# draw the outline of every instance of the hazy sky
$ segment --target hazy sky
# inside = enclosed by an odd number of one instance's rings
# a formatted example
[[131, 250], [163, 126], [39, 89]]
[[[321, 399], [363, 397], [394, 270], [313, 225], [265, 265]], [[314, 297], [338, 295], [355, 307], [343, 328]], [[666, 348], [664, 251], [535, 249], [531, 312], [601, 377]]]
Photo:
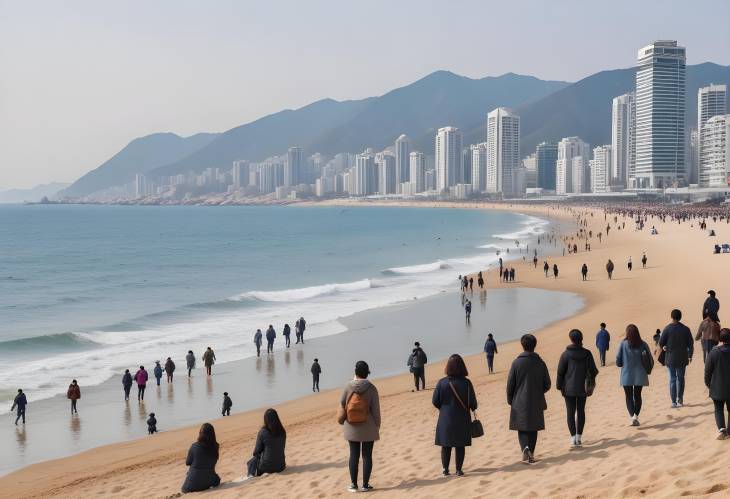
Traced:
[[513, 72], [545, 78], [575, 81], [600, 70], [632, 66], [638, 47], [660, 38], [676, 39], [687, 48], [689, 64], [707, 61], [730, 65], [730, 1], [489, 1], [305, 0], [275, 1], [69, 1], [0, 0], [0, 188], [27, 187], [51, 181], [72, 181], [110, 157], [135, 137], [165, 130], [186, 136], [201, 131], [221, 131], [284, 108], [296, 108], [323, 97], [346, 99], [377, 95], [443, 68], [472, 78]]

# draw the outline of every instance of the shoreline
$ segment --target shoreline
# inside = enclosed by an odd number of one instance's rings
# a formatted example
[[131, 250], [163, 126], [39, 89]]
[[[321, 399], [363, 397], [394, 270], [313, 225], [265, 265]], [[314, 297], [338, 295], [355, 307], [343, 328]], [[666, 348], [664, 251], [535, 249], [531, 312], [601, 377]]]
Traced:
[[[538, 353], [547, 361], [552, 377], [569, 328], [583, 329], [588, 347], [598, 322], [605, 319], [614, 338], [607, 365], [598, 377], [598, 387], [588, 406], [588, 422], [584, 450], [568, 452], [563, 405], [554, 389], [548, 393], [547, 430], [540, 435], [538, 454], [541, 464], [529, 468], [519, 467], [514, 433], [505, 429], [508, 412], [503, 393], [506, 369], [518, 350], [515, 342], [500, 344], [493, 377], [486, 375], [481, 354], [466, 358], [482, 407], [480, 415], [488, 435], [467, 451], [466, 477], [456, 482], [434, 478], [440, 466], [432, 443], [434, 412], [428, 399], [405, 390], [411, 378], [406, 374], [378, 380], [383, 416], [382, 440], [376, 445], [376, 463], [373, 480], [382, 494], [397, 496], [419, 491], [430, 494], [459, 493], [469, 497], [478, 496], [486, 479], [493, 494], [555, 496], [582, 494], [587, 497], [646, 495], [665, 497], [720, 492], [727, 488], [721, 466], [685, 468], [675, 462], [680, 455], [691, 462], [721, 462], [722, 444], [702, 438], [715, 432], [700, 374], [701, 362], [690, 365], [687, 375], [687, 405], [679, 412], [668, 411], [667, 378], [661, 368], [652, 375], [640, 430], [626, 427], [623, 400], [611, 358], [625, 323], [637, 322], [644, 338], [650, 337], [654, 329], [668, 323], [668, 311], [676, 305], [686, 313], [685, 323], [694, 330], [706, 288], [716, 289], [720, 297], [730, 294], [730, 287], [722, 282], [715, 269], [696, 258], [696, 246], [704, 235], [687, 224], [656, 223], [661, 235], [651, 240], [648, 232], [634, 232], [629, 220], [629, 227], [594, 245], [593, 251], [551, 258], [561, 266], [560, 279], [544, 279], [540, 270], [518, 261], [518, 275], [527, 277], [519, 286], [575, 292], [584, 297], [584, 307], [574, 315], [542, 328], [538, 333]], [[3, 488], [18, 496], [51, 495], [85, 496], [95, 494], [166, 497], [176, 495], [185, 473], [182, 457], [193, 437], [195, 428], [184, 428], [146, 439], [94, 449], [74, 457], [32, 465], [0, 479]], [[345, 452], [340, 431], [332, 421], [338, 393], [336, 388], [317, 397], [307, 397], [277, 406], [290, 435], [287, 451], [289, 470], [281, 475], [268, 476], [243, 484], [226, 484], [215, 494], [236, 496], [241, 493], [342, 496], [347, 485]], [[215, 422], [223, 448], [218, 470], [225, 482], [240, 476], [243, 460], [250, 451], [261, 411], [253, 411]], [[577, 211], [591, 212], [586, 208], [506, 207], [494, 208], [571, 220]], [[649, 254], [649, 268], [626, 273], [623, 260], [630, 254], [637, 263], [642, 251]], [[617, 277], [608, 285], [602, 270], [606, 256], [617, 262]], [[144, 467], [154, 469], [153, 477], [132, 478], [140, 467], [134, 457], [144, 454]], [[589, 283], [580, 283], [577, 270], [584, 260], [589, 263]], [[440, 361], [427, 367], [427, 379], [435, 380], [443, 366]], [[623, 473], [625, 463], [638, 460], [645, 464], [629, 476]], [[486, 277], [490, 289], [505, 287], [490, 270]], [[718, 223], [718, 240], [730, 236], [728, 229]], [[685, 295], [679, 300], [673, 282], [681, 282]], [[419, 464], [417, 474], [402, 463], [414, 461]], [[596, 216], [590, 227], [602, 227], [603, 216]], [[684, 434], [661, 433], [675, 427], [685, 429]], [[683, 469], [682, 481], [670, 478]], [[676, 426], [688, 419], [692, 427]], [[716, 263], [727, 268], [724, 259]]]

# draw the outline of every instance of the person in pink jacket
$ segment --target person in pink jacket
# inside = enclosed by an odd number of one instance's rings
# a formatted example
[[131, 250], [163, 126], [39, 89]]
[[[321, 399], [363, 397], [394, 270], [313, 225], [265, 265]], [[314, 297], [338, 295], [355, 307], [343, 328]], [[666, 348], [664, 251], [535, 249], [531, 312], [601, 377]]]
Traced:
[[144, 394], [148, 378], [148, 374], [143, 365], [139, 369], [136, 373], [134, 378], [137, 384], [138, 388], [138, 401], [144, 401]]

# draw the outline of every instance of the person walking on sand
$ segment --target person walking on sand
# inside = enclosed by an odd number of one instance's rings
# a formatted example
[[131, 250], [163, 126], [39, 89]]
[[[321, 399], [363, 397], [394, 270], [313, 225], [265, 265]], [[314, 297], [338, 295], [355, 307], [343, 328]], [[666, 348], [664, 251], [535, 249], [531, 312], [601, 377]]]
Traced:
[[609, 259], [606, 265], [606, 270], [608, 275], [608, 279], [611, 280], [612, 278], [612, 274], [614, 270], [614, 265], [611, 259]]
[[77, 407], [77, 402], [81, 397], [81, 393], [80, 388], [76, 380], [74, 379], [68, 388], [67, 393], [67, 397], [71, 402], [71, 414], [78, 414]]
[[453, 353], [448, 359], [445, 369], [445, 377], [439, 380], [435, 387], [431, 402], [439, 411], [435, 434], [435, 445], [440, 446], [441, 450], [442, 476], [450, 476], [449, 471], [452, 449], [454, 448], [456, 476], [463, 476], [463, 464], [465, 456], [465, 447], [471, 446], [472, 440], [471, 426], [472, 421], [471, 412], [476, 410], [478, 405], [476, 395], [471, 381], [467, 378], [468, 371], [461, 356]]
[[601, 367], [605, 367], [606, 352], [609, 350], [610, 344], [610, 335], [606, 328], [606, 324], [601, 322], [600, 328], [596, 336], [596, 346], [599, 352], [600, 362]]
[[341, 396], [338, 417], [338, 422], [343, 425], [343, 436], [349, 444], [349, 471], [351, 484], [348, 490], [352, 492], [358, 492], [358, 472], [360, 456], [362, 456], [363, 479], [360, 491], [367, 492], [371, 490], [370, 479], [373, 467], [372, 454], [375, 441], [379, 440], [379, 429], [381, 425], [381, 419], [378, 390], [367, 378], [370, 373], [368, 364], [364, 361], [358, 361], [355, 366], [355, 377], [346, 386]]
[[148, 435], [151, 435], [157, 432], [157, 420], [154, 412], [152, 412], [149, 416], [146, 422], [147, 422], [148, 428]]
[[129, 399], [131, 388], [133, 384], [133, 379], [129, 369], [126, 369], [124, 374], [122, 378], [122, 383], [124, 391], [125, 397], [125, 401], [128, 401]]
[[155, 376], [157, 386], [160, 386], [162, 376], [163, 372], [163, 369], [160, 363], [160, 361], [155, 361], [155, 366], [153, 370], [154, 378]]
[[633, 265], [631, 256], [629, 256], [627, 264], [627, 267], [629, 272], [633, 270], [632, 269]]
[[427, 362], [427, 356], [421, 347], [419, 342], [415, 342], [413, 350], [409, 356], [407, 364], [414, 378], [415, 387], [415, 391], [419, 391], [419, 379], [421, 384], [421, 389], [425, 389], [425, 365]]
[[718, 431], [717, 440], [723, 440], [729, 438], [726, 424], [725, 413], [726, 407], [730, 414], [730, 329], [724, 328], [720, 331], [719, 337], [720, 345], [709, 353], [705, 366], [704, 377], [705, 384], [709, 390], [709, 396], [712, 400], [714, 405], [715, 420], [717, 425]]
[[219, 445], [216, 439], [214, 427], [209, 423], [204, 423], [199, 430], [197, 441], [192, 444], [188, 452], [186, 459], [186, 464], [189, 468], [184, 482], [181, 488], [182, 493], [187, 493], [199, 491], [204, 491], [220, 485], [221, 479], [215, 471], [215, 467], [219, 458]]
[[547, 407], [545, 394], [551, 387], [550, 376], [546, 364], [535, 351], [537, 340], [532, 334], [524, 334], [520, 341], [524, 351], [514, 360], [509, 372], [506, 389], [507, 401], [511, 408], [510, 412], [509, 429], [518, 432], [518, 439], [522, 455], [522, 463], [531, 464], [535, 462], [534, 455], [537, 441], [538, 431], [545, 429], [544, 412]]
[[585, 408], [587, 397], [591, 396], [595, 385], [595, 379], [598, 374], [598, 370], [595, 364], [593, 356], [589, 350], [583, 348], [583, 333], [577, 329], [572, 329], [569, 334], [570, 344], [560, 358], [557, 371], [556, 388], [562, 393], [566, 405], [568, 429], [571, 435], [571, 446], [578, 447], [582, 445], [582, 437], [585, 425]]
[[196, 360], [195, 356], [192, 350], [189, 350], [186, 356], [186, 361], [188, 376], [190, 379], [192, 371], [195, 368]]
[[642, 256], [641, 263], [642, 261], [642, 268], [646, 270], [647, 258], [645, 251]]
[[269, 326], [266, 332], [267, 346], [267, 351], [268, 355], [273, 353], [274, 342], [276, 337], [276, 333], [272, 325], [269, 325]]
[[660, 339], [660, 345], [666, 353], [665, 363], [669, 372], [670, 382], [669, 386], [670, 390], [670, 396], [672, 403], [672, 408], [682, 407], [685, 385], [685, 373], [687, 365], [691, 362], [693, 356], [694, 348], [693, 337], [688, 327], [680, 322], [682, 317], [681, 311], [674, 309], [671, 313], [672, 322], [663, 329]]
[[544, 273], [546, 278], [548, 277], [548, 273], [550, 268], [548, 263], [549, 262], [545, 261], [543, 267]]
[[489, 375], [494, 373], [494, 355], [498, 353], [497, 346], [492, 333], [489, 333], [486, 341], [484, 347], [484, 351], [486, 355]]
[[22, 389], [18, 389], [17, 395], [15, 397], [11, 408], [11, 412], [17, 408], [16, 418], [14, 424], [17, 425], [19, 420], [22, 418], [22, 424], [26, 424], [26, 407], [28, 403], [27, 398]]
[[176, 368], [175, 364], [169, 356], [166, 360], [165, 367], [164, 365], [164, 370], [166, 374], [167, 382], [169, 383], [173, 382], [173, 374]]
[[262, 342], [263, 337], [262, 333], [260, 329], [257, 329], [255, 334], [254, 337], [253, 341], [256, 347], [256, 351], [257, 357], [260, 357], [260, 353]]
[[289, 325], [288, 323], [284, 325], [283, 331], [282, 333], [285, 339], [285, 344], [286, 348], [290, 348], [290, 338], [291, 330]]
[[587, 280], [588, 268], [586, 263], [583, 263], [582, 267], [581, 268], [582, 280], [585, 281]]
[[312, 365], [310, 369], [312, 376], [312, 391], [320, 392], [319, 385], [320, 375], [322, 370], [317, 358], [315, 358]]
[[466, 323], [469, 324], [470, 322], [470, 318], [472, 309], [472, 305], [470, 300], [467, 299], [464, 305]]
[[148, 379], [148, 373], [141, 364], [138, 371], [135, 374], [134, 378], [136, 383], [138, 387], [138, 401], [144, 401], [144, 394], [146, 386]]
[[247, 478], [253, 478], [268, 473], [279, 473], [284, 471], [286, 467], [285, 456], [286, 436], [286, 432], [276, 410], [271, 408], [266, 410], [263, 417], [264, 423], [257, 435], [253, 456], [247, 463]]
[[557, 264], [553, 264], [553, 271], [554, 279], [556, 279], [558, 278], [558, 274], [559, 272]]
[[207, 376], [212, 376], [212, 366], [216, 362], [216, 357], [213, 350], [208, 346], [202, 357], [206, 370]]
[[710, 290], [706, 293], [710, 296], [704, 301], [702, 315], [703, 319], [707, 314], [716, 322], [720, 322], [718, 314], [720, 306], [719, 300], [716, 298], [716, 294], [714, 290]]
[[224, 392], [223, 402], [222, 407], [222, 416], [230, 416], [230, 412], [233, 404], [232, 400], [229, 395], [228, 392]]
[[703, 354], [703, 360], [706, 364], [707, 357], [712, 349], [719, 343], [720, 323], [715, 322], [708, 314], [701, 323], [695, 336], [695, 341], [701, 341], [701, 343]]

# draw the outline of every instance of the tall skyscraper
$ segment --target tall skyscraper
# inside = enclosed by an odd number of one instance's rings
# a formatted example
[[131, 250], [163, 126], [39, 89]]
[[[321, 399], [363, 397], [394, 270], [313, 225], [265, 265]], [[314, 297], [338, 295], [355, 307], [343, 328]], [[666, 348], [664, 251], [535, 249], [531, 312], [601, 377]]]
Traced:
[[288, 149], [287, 160], [285, 164], [284, 177], [284, 187], [292, 187], [298, 185], [302, 180], [303, 152], [302, 147], [294, 146]]
[[486, 192], [487, 153], [487, 143], [483, 142], [475, 145], [471, 145], [471, 149], [472, 157], [471, 161], [472, 169], [471, 182], [473, 192], [477, 193]]
[[730, 113], [709, 118], [703, 126], [699, 176], [700, 184], [704, 187], [728, 187], [730, 183]]
[[685, 159], [685, 112], [686, 50], [674, 41], [663, 40], [644, 47], [638, 51], [636, 77], [636, 123], [635, 144], [636, 152], [635, 181], [638, 188], [663, 188], [684, 182], [686, 176]]
[[423, 153], [416, 151], [412, 151], [409, 156], [410, 166], [409, 176], [411, 184], [413, 184], [413, 193], [419, 193], [425, 190], [425, 175], [426, 171], [425, 166], [425, 157]]
[[699, 184], [699, 164], [700, 160], [699, 147], [699, 133], [697, 129], [692, 129], [689, 135], [689, 139], [687, 155], [687, 179], [688, 184]]
[[[582, 167], [586, 166], [590, 157], [590, 146], [578, 137], [565, 137], [558, 143], [557, 150], [556, 173], [556, 194], [565, 194], [574, 192], [573, 188], [575, 184], [573, 177], [574, 167], [580, 166]], [[573, 161], [577, 157], [585, 158], [585, 164], [582, 159], [580, 163]], [[581, 184], [584, 179], [581, 177]]]
[[608, 192], [611, 178], [611, 165], [616, 163], [612, 161], [613, 149], [613, 145], [604, 145], [593, 148], [593, 158], [590, 162], [590, 170], [591, 192], [596, 193]]
[[395, 140], [395, 153], [396, 185], [398, 186], [403, 182], [409, 181], [410, 177], [410, 142], [408, 137], [404, 133]]
[[[522, 168], [525, 179], [524, 184], [524, 188], [533, 188], [537, 187], [537, 160], [536, 155], [537, 154], [533, 153], [522, 159]], [[520, 191], [520, 192], [524, 192], [524, 189]]]
[[558, 144], [543, 142], [537, 145], [536, 150], [537, 187], [548, 190], [556, 190], [556, 168]]
[[629, 178], [632, 174], [634, 166], [631, 162], [635, 159], [633, 154], [635, 126], [635, 104], [634, 93], [631, 92], [614, 98], [612, 105], [612, 144], [613, 152], [609, 175], [611, 185], [620, 186], [629, 186]]
[[396, 194], [396, 158], [388, 153], [378, 153], [376, 156], [376, 161], [378, 169], [378, 193], [382, 195], [392, 194]]
[[456, 180], [456, 184], [463, 183], [467, 183], [471, 184], [472, 168], [472, 154], [471, 147], [467, 146], [462, 149], [462, 166], [461, 173]]
[[500, 193], [507, 195], [517, 194], [514, 188], [514, 174], [520, 166], [520, 125], [519, 116], [509, 109], [500, 107], [490, 112], [487, 117], [487, 147], [488, 151], [487, 166], [487, 192]]
[[572, 192], [577, 194], [590, 192], [590, 157], [587, 155], [581, 155], [579, 156], [574, 156], [571, 161], [572, 177]]
[[353, 168], [353, 176], [350, 180], [352, 187], [350, 194], [356, 196], [366, 196], [374, 193], [377, 187], [374, 182], [376, 168], [373, 156], [365, 153], [357, 156], [356, 160], [356, 164]]
[[456, 174], [462, 167], [461, 163], [462, 155], [462, 135], [458, 128], [452, 127], [444, 127], [439, 129], [435, 139], [436, 181], [436, 189], [441, 192], [456, 184]]
[[698, 135], [697, 160], [699, 174], [702, 178], [699, 183], [704, 186], [710, 186], [710, 182], [716, 187], [719, 182], [718, 166], [716, 161], [717, 151], [703, 151], [709, 143], [706, 132], [713, 134], [712, 143], [713, 148], [717, 148], [717, 124], [713, 125], [712, 130], [706, 130], [705, 125], [712, 117], [727, 114], [727, 86], [712, 84], [698, 89], [697, 108], [698, 122], [697, 131]]
[[248, 161], [244, 160], [233, 161], [232, 175], [234, 188], [239, 189], [249, 185], [249, 178], [250, 166]]

